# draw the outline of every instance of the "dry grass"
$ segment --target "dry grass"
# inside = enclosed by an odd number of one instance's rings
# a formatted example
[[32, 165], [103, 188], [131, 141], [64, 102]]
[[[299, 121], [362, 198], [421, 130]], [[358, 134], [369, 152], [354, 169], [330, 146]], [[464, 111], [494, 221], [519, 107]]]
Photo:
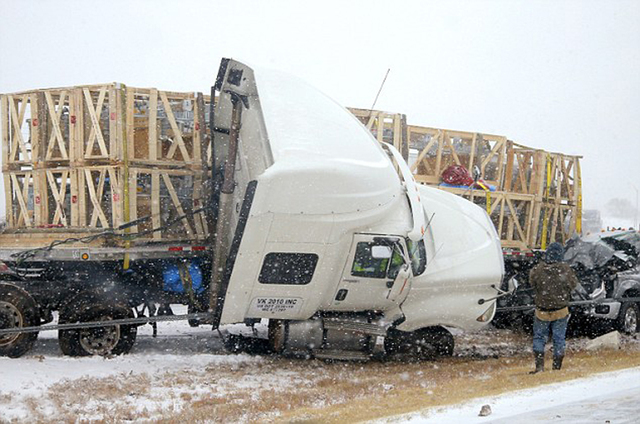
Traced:
[[594, 373], [640, 366], [639, 343], [627, 343], [624, 350], [589, 352], [582, 350], [583, 340], [571, 340], [564, 370], [534, 375], [527, 374], [532, 367], [529, 336], [502, 332], [464, 336], [458, 342], [457, 354], [462, 356], [421, 363], [380, 362], [358, 363], [330, 363], [314, 360], [291, 360], [275, 358], [248, 365], [217, 365], [199, 369], [153, 375], [88, 378], [57, 384], [48, 392], [47, 401], [57, 413], [44, 415], [35, 399], [29, 401], [35, 420], [45, 422], [71, 422], [84, 421], [109, 423], [139, 419], [163, 423], [205, 422], [356, 422], [411, 412], [438, 406], [456, 403], [476, 397], [496, 395], [504, 392], [583, 377]]
[[[566, 359], [566, 368], [558, 372], [548, 372], [537, 375], [529, 375], [528, 371], [532, 368], [531, 360], [527, 357], [508, 359], [491, 359], [470, 362], [451, 359], [438, 362], [439, 368], [429, 370], [425, 375], [432, 387], [424, 388], [414, 379], [410, 379], [388, 391], [363, 398], [356, 397], [347, 402], [335, 404], [319, 410], [299, 410], [283, 414], [280, 420], [284, 422], [355, 422], [396, 415], [444, 405], [452, 404], [478, 397], [495, 395], [508, 391], [523, 389], [587, 376], [594, 373], [640, 366], [640, 356], [635, 352], [605, 351], [595, 355], [582, 352]], [[393, 381], [393, 377], [384, 374], [380, 377], [387, 381]], [[413, 366], [409, 365], [403, 372], [411, 374]]]
[[7, 404], [11, 402], [13, 398], [13, 395], [10, 393], [0, 393], [0, 404]]

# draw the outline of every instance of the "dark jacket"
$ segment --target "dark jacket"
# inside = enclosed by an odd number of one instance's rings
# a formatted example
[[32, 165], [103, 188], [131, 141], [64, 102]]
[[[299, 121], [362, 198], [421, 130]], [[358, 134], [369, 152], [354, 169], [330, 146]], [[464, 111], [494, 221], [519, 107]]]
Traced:
[[571, 298], [571, 291], [579, 284], [574, 272], [569, 265], [563, 262], [541, 262], [530, 271], [529, 282], [534, 290], [534, 298], [536, 306], [539, 310], [546, 311], [558, 310], [567, 307]]

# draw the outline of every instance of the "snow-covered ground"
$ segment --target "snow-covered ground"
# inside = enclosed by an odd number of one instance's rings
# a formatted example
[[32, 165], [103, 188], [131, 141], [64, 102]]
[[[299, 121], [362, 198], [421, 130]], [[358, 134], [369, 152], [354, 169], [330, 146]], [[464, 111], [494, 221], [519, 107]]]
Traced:
[[[262, 358], [245, 355], [230, 355], [225, 352], [220, 338], [217, 333], [212, 332], [210, 327], [191, 328], [184, 322], [169, 322], [159, 324], [159, 333], [156, 339], [152, 337], [152, 328], [147, 325], [139, 328], [137, 340], [131, 354], [109, 358], [97, 357], [86, 357], [76, 358], [63, 356], [58, 347], [57, 335], [55, 331], [41, 332], [32, 351], [20, 359], [0, 358], [0, 423], [13, 419], [30, 420], [35, 409], [45, 414], [54, 407], [43, 402], [34, 408], [33, 399], [40, 399], [55, 384], [90, 378], [102, 378], [111, 376], [133, 379], [184, 370], [202, 370], [208, 367], [224, 365], [241, 367], [248, 364], [259, 362]], [[186, 308], [174, 304], [174, 313], [186, 313]]]
[[[391, 422], [399, 422], [407, 424], [450, 423], [481, 423], [485, 424], [510, 423], [617, 423], [640, 423], [640, 368], [632, 368], [626, 370], [604, 373], [585, 378], [560, 383], [545, 385], [536, 388], [506, 393], [495, 397], [475, 399], [464, 403], [394, 418]], [[482, 405], [489, 405], [492, 412], [489, 416], [479, 416]]]
[[[358, 398], [362, 386], [369, 393], [393, 391], [393, 387], [407, 387], [413, 375], [430, 390], [437, 390], [437, 384], [432, 381], [442, 364], [408, 365], [379, 364], [361, 365], [330, 365], [320, 362], [288, 361], [244, 354], [227, 354], [219, 335], [208, 327], [190, 328], [183, 322], [159, 323], [159, 336], [153, 339], [150, 326], [140, 327], [136, 344], [129, 355], [108, 358], [96, 357], [73, 358], [63, 356], [59, 349], [55, 332], [42, 332], [33, 350], [20, 359], [0, 358], [0, 423], [13, 420], [20, 422], [86, 420], [109, 420], [115, 422], [142, 420], [150, 421], [181, 416], [194, 405], [221, 402], [238, 402], [236, 410], [216, 419], [221, 422], [248, 421], [269, 421], [290, 407], [261, 406], [273, 401], [271, 394], [282, 392], [291, 408], [309, 407], [320, 408], [344, 401], [342, 392], [330, 397], [328, 389], [342, 384], [341, 379], [362, 380], [351, 398]], [[434, 408], [414, 414], [391, 418], [392, 422], [424, 423], [523, 422], [634, 422], [640, 411], [640, 367], [627, 370], [484, 398], [445, 408]], [[456, 357], [449, 363], [461, 363], [460, 373], [468, 372], [462, 360], [479, 361], [518, 357], [529, 350], [529, 335], [512, 333], [505, 330], [489, 329], [475, 334], [456, 334]], [[627, 350], [639, 351], [637, 337], [625, 338]], [[390, 373], [378, 380], [365, 381], [366, 376], [376, 370]], [[489, 417], [477, 417], [483, 404], [489, 404], [494, 412]], [[571, 339], [569, 348], [579, 348], [587, 340]], [[235, 326], [222, 331], [247, 331], [245, 326]], [[482, 370], [476, 379], [485, 380], [487, 370]], [[245, 413], [245, 404], [259, 410]], [[405, 370], [399, 377], [394, 370]], [[175, 313], [187, 312], [177, 307]], [[394, 382], [389, 375], [400, 378]], [[429, 374], [429, 382], [422, 381]], [[289, 399], [297, 394], [300, 399]]]

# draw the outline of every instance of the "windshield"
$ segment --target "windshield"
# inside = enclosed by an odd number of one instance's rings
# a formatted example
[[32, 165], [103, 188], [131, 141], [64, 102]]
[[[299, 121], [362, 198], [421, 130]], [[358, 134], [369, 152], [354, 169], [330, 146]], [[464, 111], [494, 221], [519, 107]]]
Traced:
[[427, 262], [426, 251], [423, 240], [415, 242], [407, 238], [406, 241], [409, 252], [413, 274], [416, 276], [421, 275], [425, 271]]

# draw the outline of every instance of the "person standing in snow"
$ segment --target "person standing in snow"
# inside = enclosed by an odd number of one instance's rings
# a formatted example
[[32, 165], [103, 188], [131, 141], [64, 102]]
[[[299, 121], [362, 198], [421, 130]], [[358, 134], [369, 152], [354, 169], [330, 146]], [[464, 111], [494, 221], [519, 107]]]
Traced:
[[568, 304], [571, 298], [571, 292], [579, 284], [575, 274], [568, 264], [563, 262], [564, 254], [564, 249], [561, 244], [555, 242], [550, 244], [545, 253], [544, 260], [538, 264], [530, 271], [529, 280], [534, 292], [534, 299], [536, 307], [533, 329], [533, 349], [535, 361], [535, 369], [532, 374], [544, 371], [544, 349], [551, 330], [553, 342], [553, 370], [561, 369], [565, 351], [565, 338], [569, 316]]

